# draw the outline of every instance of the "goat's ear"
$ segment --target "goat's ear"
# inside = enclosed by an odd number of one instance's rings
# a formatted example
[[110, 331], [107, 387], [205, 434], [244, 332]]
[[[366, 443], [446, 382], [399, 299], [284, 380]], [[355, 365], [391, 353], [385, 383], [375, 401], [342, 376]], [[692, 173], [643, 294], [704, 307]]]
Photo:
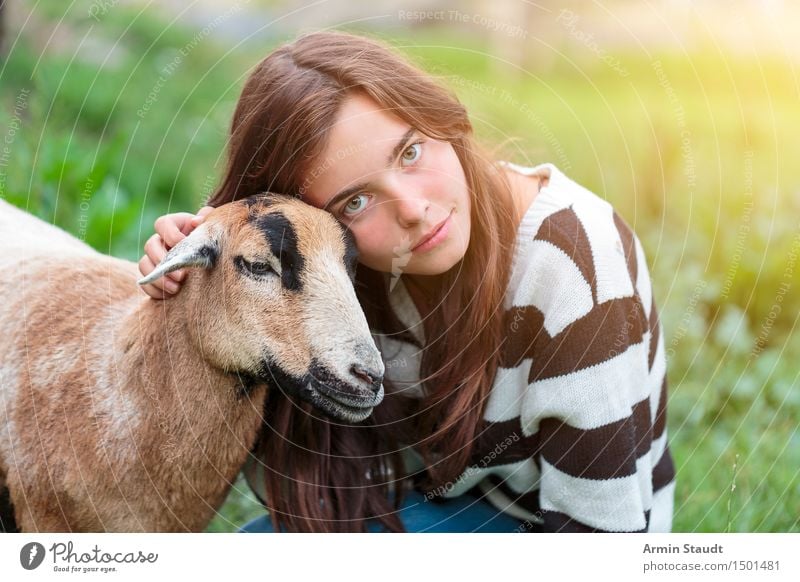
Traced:
[[138, 285], [145, 285], [157, 280], [167, 274], [181, 268], [188, 267], [210, 268], [214, 265], [219, 251], [217, 243], [210, 235], [207, 225], [200, 225], [197, 229], [171, 249], [164, 258], [149, 275], [138, 280]]

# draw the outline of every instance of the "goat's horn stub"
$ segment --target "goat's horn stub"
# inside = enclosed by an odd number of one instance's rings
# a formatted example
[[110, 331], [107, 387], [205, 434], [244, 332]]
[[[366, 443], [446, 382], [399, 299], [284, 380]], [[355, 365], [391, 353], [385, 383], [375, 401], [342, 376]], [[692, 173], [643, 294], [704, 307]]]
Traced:
[[215, 262], [218, 252], [213, 243], [206, 238], [195, 237], [191, 235], [170, 250], [164, 258], [149, 275], [138, 280], [138, 285], [145, 285], [157, 280], [167, 274], [181, 268], [190, 267], [211, 268]]

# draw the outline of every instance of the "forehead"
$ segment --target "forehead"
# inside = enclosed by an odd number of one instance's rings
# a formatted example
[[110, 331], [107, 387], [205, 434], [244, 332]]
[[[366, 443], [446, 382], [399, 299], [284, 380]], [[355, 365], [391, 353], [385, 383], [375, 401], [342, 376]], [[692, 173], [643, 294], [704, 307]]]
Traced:
[[358, 94], [349, 97], [344, 101], [328, 134], [326, 147], [321, 156], [307, 170], [307, 186], [303, 200], [321, 209], [331, 197], [344, 188], [374, 178], [376, 173], [387, 168], [387, 158], [398, 141], [409, 128], [408, 124], [366, 96]]
[[330, 249], [339, 256], [346, 251], [346, 239], [344, 228], [330, 215], [317, 209], [312, 208], [300, 200], [286, 197], [275, 198], [256, 196], [236, 205], [238, 227], [231, 230], [232, 249], [236, 252], [262, 253], [266, 250], [276, 256], [286, 253], [309, 257], [322, 248]]

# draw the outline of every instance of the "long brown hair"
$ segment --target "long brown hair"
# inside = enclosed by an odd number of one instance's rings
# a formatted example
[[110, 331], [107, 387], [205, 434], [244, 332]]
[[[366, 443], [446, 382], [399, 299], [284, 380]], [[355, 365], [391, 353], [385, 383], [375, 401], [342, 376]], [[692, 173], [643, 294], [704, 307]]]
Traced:
[[[365, 518], [375, 518], [392, 532], [404, 529], [395, 511], [402, 499], [403, 466], [400, 451], [411, 444], [422, 456], [427, 470], [416, 483], [429, 490], [456, 479], [470, 462], [475, 435], [482, 429], [482, 412], [493, 381], [503, 340], [503, 303], [517, 226], [509, 185], [503, 173], [477, 146], [466, 110], [452, 93], [378, 41], [342, 33], [323, 32], [306, 35], [278, 48], [257, 65], [246, 83], [233, 116], [225, 177], [208, 204], [215, 206], [267, 190], [302, 197], [310, 174], [325, 147], [328, 133], [342, 102], [354, 92], [362, 92], [385, 109], [429, 137], [451, 143], [464, 170], [471, 198], [471, 237], [464, 259], [440, 277], [444, 298], [424, 323], [426, 343], [420, 371], [426, 395], [421, 401], [401, 396], [386, 380], [386, 397], [367, 421], [350, 427], [321, 418], [307, 405], [281, 394], [270, 394], [265, 415], [265, 426], [256, 453], [265, 466], [265, 487], [274, 527], [292, 531], [365, 531]], [[404, 334], [411, 338], [389, 307], [387, 281], [384, 275], [359, 264], [356, 276], [356, 292], [372, 329], [381, 333]], [[390, 484], [398, 491], [393, 503], [387, 497]]]

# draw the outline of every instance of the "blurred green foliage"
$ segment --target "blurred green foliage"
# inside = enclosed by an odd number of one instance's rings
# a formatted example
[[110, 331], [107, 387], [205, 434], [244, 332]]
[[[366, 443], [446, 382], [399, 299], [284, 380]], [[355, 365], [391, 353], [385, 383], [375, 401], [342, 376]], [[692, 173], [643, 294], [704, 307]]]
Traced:
[[[775, 58], [733, 58], [713, 46], [649, 55], [634, 51], [616, 55], [628, 73], [626, 77], [599, 60], [577, 63], [564, 54], [548, 70], [517, 73], [491, 57], [491, 49], [442, 30], [402, 33], [404, 52], [452, 87], [470, 110], [479, 136], [503, 158], [530, 165], [550, 160], [577, 181], [609, 200], [637, 232], [647, 253], [661, 314], [669, 362], [670, 394], [670, 441], [678, 472], [674, 531], [800, 531], [800, 394], [798, 378], [800, 343], [793, 339], [799, 310], [800, 190], [798, 86], [790, 64]], [[157, 216], [170, 211], [196, 210], [211, 192], [223, 168], [226, 130], [246, 72], [278, 42], [245, 44], [234, 51], [210, 37], [197, 42], [197, 31], [167, 24], [164, 18], [119, 4], [99, 21], [54, 0], [37, 3], [36, 17], [70, 30], [78, 43], [86, 35], [104, 50], [47, 50], [28, 36], [7, 40], [8, 55], [0, 67], [1, 132], [13, 139], [0, 166], [0, 196], [83, 238], [100, 251], [136, 260]], [[240, 479], [209, 531], [230, 531], [263, 511]]]

